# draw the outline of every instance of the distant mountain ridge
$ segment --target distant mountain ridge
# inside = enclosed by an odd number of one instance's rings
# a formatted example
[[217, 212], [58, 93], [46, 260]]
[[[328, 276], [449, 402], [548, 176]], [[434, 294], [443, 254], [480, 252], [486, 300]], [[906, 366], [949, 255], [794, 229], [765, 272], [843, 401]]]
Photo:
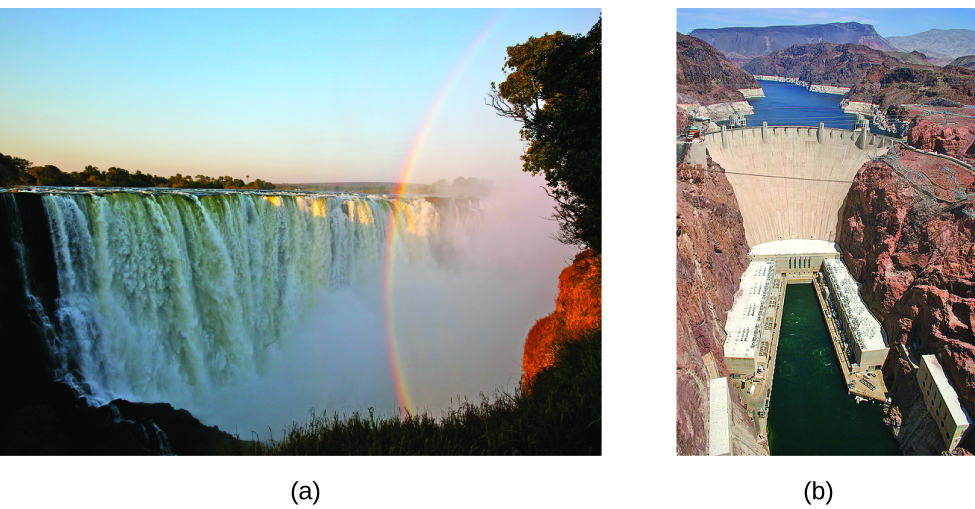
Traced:
[[853, 22], [837, 23], [785, 26], [753, 27], [731, 27], [715, 29], [694, 29], [689, 35], [703, 40], [723, 53], [731, 60], [739, 63], [752, 58], [767, 55], [778, 50], [799, 44], [810, 44], [824, 42], [840, 44], [853, 43], [884, 51], [897, 51], [895, 47], [876, 32], [872, 25]]
[[898, 60], [884, 52], [856, 44], [837, 44], [824, 42], [815, 44], [792, 46], [752, 60], [743, 65], [743, 69], [754, 75], [768, 75], [799, 79], [808, 83], [851, 87], [863, 81], [876, 65], [888, 69], [899, 66]]
[[887, 41], [903, 51], [919, 51], [930, 57], [941, 57], [948, 60], [962, 56], [975, 54], [975, 31], [964, 29], [933, 29], [908, 36], [896, 36], [888, 37]]

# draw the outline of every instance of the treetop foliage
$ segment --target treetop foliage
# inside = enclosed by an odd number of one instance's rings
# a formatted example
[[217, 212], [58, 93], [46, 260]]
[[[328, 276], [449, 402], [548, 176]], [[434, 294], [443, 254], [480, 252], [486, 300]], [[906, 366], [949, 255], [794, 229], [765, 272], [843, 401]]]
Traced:
[[521, 139], [530, 143], [522, 157], [524, 170], [534, 175], [543, 174], [548, 187], [547, 191], [556, 201], [554, 218], [560, 223], [559, 241], [601, 251], [601, 17], [587, 34], [571, 36], [558, 32], [540, 37], [530, 37], [527, 42], [507, 48], [507, 58], [502, 69], [507, 77], [499, 86], [492, 82], [488, 103], [502, 116], [522, 122]]
[[75, 187], [157, 187], [219, 189], [275, 189], [274, 185], [259, 179], [249, 182], [227, 176], [214, 178], [202, 175], [184, 177], [180, 174], [168, 178], [144, 173], [138, 170], [134, 174], [123, 168], [113, 167], [101, 172], [96, 166], [87, 165], [83, 171], [67, 173], [52, 165], [36, 166], [24, 159], [0, 154], [0, 187], [11, 187], [22, 185]]

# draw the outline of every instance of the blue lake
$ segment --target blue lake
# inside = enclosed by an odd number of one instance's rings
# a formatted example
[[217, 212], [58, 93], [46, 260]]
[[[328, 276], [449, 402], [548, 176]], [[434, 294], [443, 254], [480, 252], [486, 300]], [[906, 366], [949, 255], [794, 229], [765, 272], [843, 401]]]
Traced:
[[753, 106], [755, 113], [746, 117], [747, 126], [761, 126], [764, 120], [770, 125], [809, 126], [817, 126], [821, 121], [828, 127], [853, 129], [857, 115], [844, 113], [840, 107], [841, 95], [816, 93], [810, 92], [801, 86], [788, 83], [759, 80], [766, 97], [753, 99], [747, 101]]

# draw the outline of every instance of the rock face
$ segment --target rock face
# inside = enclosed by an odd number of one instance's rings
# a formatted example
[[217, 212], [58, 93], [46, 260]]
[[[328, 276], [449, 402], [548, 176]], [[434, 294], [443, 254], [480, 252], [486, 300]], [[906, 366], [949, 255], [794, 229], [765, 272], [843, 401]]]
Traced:
[[870, 102], [880, 105], [885, 109], [894, 104], [924, 104], [936, 98], [962, 104], [975, 104], [975, 71], [961, 67], [905, 66], [889, 69], [884, 66], [876, 66], [870, 70], [862, 81], [854, 86], [846, 97], [852, 100]]
[[829, 42], [797, 45], [775, 51], [765, 56], [751, 60], [742, 67], [747, 71], [756, 75], [768, 75], [799, 79], [808, 83], [850, 87], [862, 81], [874, 65], [890, 67], [897, 65], [897, 60], [881, 51], [857, 44], [837, 44]]
[[677, 103], [698, 103], [704, 105], [726, 102], [745, 101], [745, 97], [737, 89], [751, 89], [760, 88], [759, 83], [750, 75], [731, 63], [717, 50], [701, 40], [677, 33]]
[[747, 27], [732, 27], [716, 29], [694, 29], [689, 35], [700, 39], [713, 46], [733, 60], [741, 61], [769, 54], [778, 50], [797, 45], [825, 42], [840, 44], [853, 43], [881, 50], [893, 51], [897, 49], [878, 34], [872, 25], [850, 22], [793, 26]]
[[[975, 175], [962, 167], [939, 158], [897, 148], [897, 160], [903, 174], [938, 198], [932, 199], [882, 161], [867, 163], [855, 179], [844, 206], [839, 243], [851, 274], [862, 283], [861, 294], [872, 312], [881, 320], [891, 347], [883, 372], [893, 400], [888, 422], [906, 453], [935, 454], [944, 448], [937, 436], [937, 428], [924, 407], [916, 380], [916, 362], [920, 355], [936, 353], [969, 412], [975, 409], [975, 333], [972, 322], [975, 309], [975, 196]], [[960, 446], [969, 451], [973, 450], [973, 441], [969, 437]]]
[[591, 329], [601, 327], [601, 256], [596, 254], [591, 250], [580, 252], [575, 258], [573, 264], [564, 269], [559, 277], [559, 293], [556, 300], [556, 310], [548, 316], [538, 320], [529, 332], [525, 344], [523, 356], [523, 386], [529, 388], [534, 377], [545, 367], [552, 365], [554, 358], [553, 346], [561, 342], [574, 340], [581, 333]]
[[[677, 249], [676, 270], [677, 280], [676, 397], [677, 453], [683, 455], [707, 455], [709, 412], [708, 374], [702, 358], [709, 353], [715, 358], [719, 376], [729, 376], [723, 361], [724, 326], [742, 275], [747, 265], [747, 248], [741, 214], [731, 186], [720, 167], [709, 160], [709, 168], [684, 164], [677, 165], [677, 210], [676, 241]], [[768, 454], [767, 446], [758, 444], [754, 431], [736, 394], [732, 391], [735, 454]]]
[[909, 126], [906, 137], [909, 144], [920, 149], [952, 156], [964, 161], [975, 162], [975, 122], [958, 125], [954, 124], [947, 126], [941, 123], [935, 118], [922, 118], [916, 117]]
[[931, 56], [954, 58], [975, 53], [975, 31], [963, 29], [933, 29], [908, 36], [898, 36], [886, 38], [888, 42], [905, 51], [919, 51]]

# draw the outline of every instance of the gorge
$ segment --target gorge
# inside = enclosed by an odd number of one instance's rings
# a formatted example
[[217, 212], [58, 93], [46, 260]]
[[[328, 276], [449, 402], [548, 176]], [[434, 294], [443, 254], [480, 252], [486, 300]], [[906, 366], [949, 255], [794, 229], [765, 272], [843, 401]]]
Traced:
[[[918, 394], [915, 363], [903, 360], [908, 354], [900, 349], [909, 336], [946, 339], [915, 340], [927, 353], [937, 352], [965, 404], [971, 408], [968, 352], [971, 348], [970, 277], [956, 268], [968, 254], [963, 246], [970, 246], [970, 197], [964, 199], [971, 172], [962, 166], [929, 155], [917, 154], [891, 140], [867, 132], [771, 126], [710, 132], [703, 137], [708, 154], [705, 165], [678, 164], [677, 284], [678, 288], [677, 431], [678, 454], [704, 454], [706, 442], [694, 434], [707, 430], [707, 379], [732, 373], [721, 359], [724, 321], [755, 246], [780, 239], [821, 239], [831, 241], [854, 277], [864, 284], [860, 295], [881, 324], [891, 349], [881, 373], [894, 398], [888, 411], [877, 408], [871, 426], [875, 433], [884, 421], [897, 440], [893, 453], [932, 454], [944, 452], [945, 444], [938, 439], [938, 428]], [[899, 252], [903, 260], [928, 259], [915, 253], [939, 252], [950, 258], [936, 258], [936, 302], [926, 307], [916, 304], [899, 315], [891, 311], [891, 303], [902, 298], [904, 285], [919, 268], [890, 270], [884, 255], [867, 255], [879, 248]], [[768, 442], [744, 414], [745, 406], [732, 389], [733, 454], [769, 454]], [[903, 178], [889, 165], [902, 163], [914, 172], [914, 181], [924, 181], [923, 173], [953, 193], [940, 195], [940, 200], [952, 200], [953, 206], [923, 207], [925, 188], [903, 189]], [[891, 238], [893, 211], [910, 223], [923, 224], [921, 217], [937, 217], [942, 229], [904, 245]], [[776, 373], [784, 381], [771, 390], [771, 443], [782, 445], [783, 416], [773, 417], [791, 391], [786, 370]], [[803, 449], [772, 447], [773, 454], [876, 454], [889, 449]], [[873, 187], [879, 183], [867, 170], [875, 166], [886, 168], [894, 182], [881, 184], [900, 191], [886, 193]], [[875, 284], [865, 279], [864, 262], [877, 271]], [[862, 232], [867, 229], [887, 240], [879, 245]], [[948, 453], [968, 454], [970, 439]], [[853, 206], [878, 191], [886, 202], [873, 197], [868, 205]], [[890, 431], [873, 442], [890, 442]], [[908, 297], [913, 302], [926, 298], [919, 294]], [[836, 370], [835, 384], [843, 383]], [[836, 354], [825, 350], [836, 364]]]

